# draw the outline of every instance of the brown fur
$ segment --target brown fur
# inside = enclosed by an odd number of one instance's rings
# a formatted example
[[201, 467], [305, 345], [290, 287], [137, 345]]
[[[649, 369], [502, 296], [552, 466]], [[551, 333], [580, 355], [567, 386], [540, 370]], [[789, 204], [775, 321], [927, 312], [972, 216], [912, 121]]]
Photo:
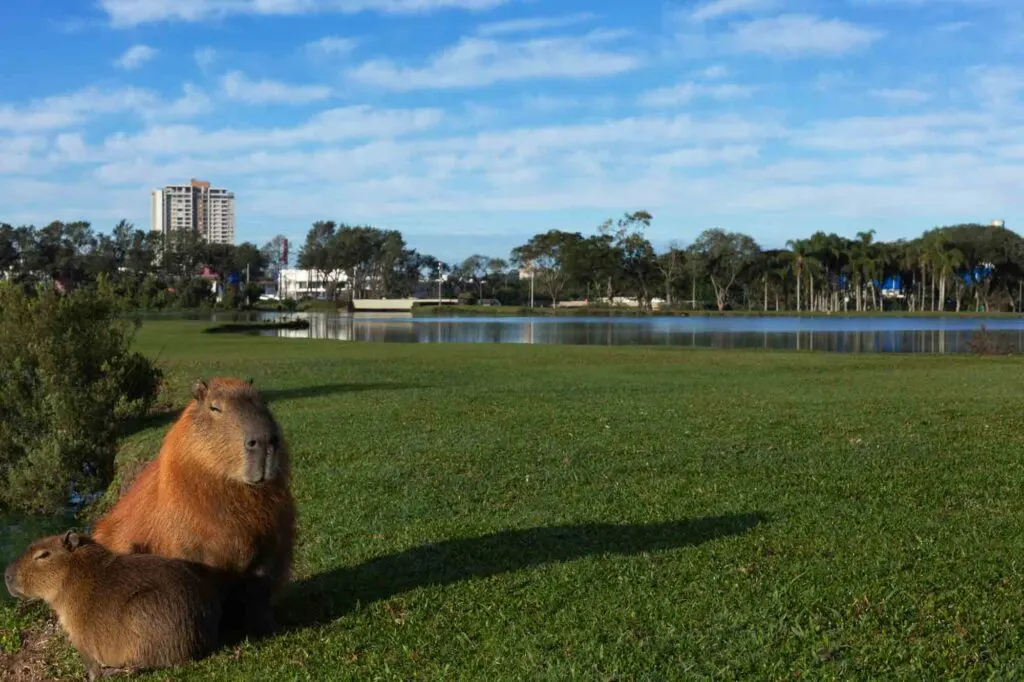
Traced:
[[293, 551], [295, 516], [294, 502], [289, 489], [290, 465], [288, 450], [277, 425], [259, 392], [246, 380], [220, 377], [193, 385], [193, 398], [166, 436], [158, 456], [144, 468], [130, 488], [95, 526], [91, 536], [98, 542], [119, 553], [138, 552], [188, 559], [233, 572], [239, 577], [234, 598], [242, 603], [225, 606], [253, 632], [265, 632], [273, 628], [272, 605], [289, 578]]
[[85, 661], [91, 679], [104, 674], [102, 668], [154, 668], [176, 666], [209, 654], [217, 645], [221, 610], [220, 573], [203, 565], [151, 555], [118, 555], [92, 541], [89, 537], [69, 532], [36, 540], [5, 571], [5, 583], [12, 596], [30, 599], [41, 599], [53, 610], [72, 643]]

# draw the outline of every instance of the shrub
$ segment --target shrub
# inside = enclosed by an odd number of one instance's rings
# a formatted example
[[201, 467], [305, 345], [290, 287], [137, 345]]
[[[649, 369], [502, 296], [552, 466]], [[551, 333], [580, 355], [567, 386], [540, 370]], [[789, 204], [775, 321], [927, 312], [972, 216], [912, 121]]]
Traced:
[[0, 283], [0, 375], [5, 390], [0, 391], [0, 508], [53, 513], [67, 508], [72, 496], [88, 496], [103, 489], [112, 480], [118, 429], [123, 422], [144, 416], [156, 398], [163, 375], [148, 358], [129, 349], [137, 323], [119, 318], [117, 298], [104, 286], [60, 294], [51, 287], [30, 292], [7, 283]]
[[211, 287], [209, 282], [201, 278], [196, 277], [188, 280], [182, 284], [178, 292], [178, 303], [181, 307], [190, 309], [199, 308], [205, 306], [212, 306], [215, 300], [215, 295]]
[[263, 288], [255, 283], [247, 283], [243, 290], [243, 293], [246, 305], [251, 306], [255, 306], [260, 300], [260, 298], [263, 294]]

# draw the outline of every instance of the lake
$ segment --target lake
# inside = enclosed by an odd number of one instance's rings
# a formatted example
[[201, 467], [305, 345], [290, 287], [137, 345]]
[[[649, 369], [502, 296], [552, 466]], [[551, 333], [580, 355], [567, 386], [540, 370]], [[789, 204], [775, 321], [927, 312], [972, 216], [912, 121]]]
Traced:
[[982, 324], [1002, 341], [1016, 348], [1024, 347], [1024, 317], [962, 318], [885, 315], [874, 317], [704, 317], [519, 317], [436, 316], [416, 317], [406, 314], [260, 313], [258, 319], [303, 318], [311, 321], [309, 330], [272, 330], [259, 333], [282, 337], [406, 343], [506, 343], [600, 345], [629, 345], [796, 350], [867, 353], [968, 353], [970, 339]]

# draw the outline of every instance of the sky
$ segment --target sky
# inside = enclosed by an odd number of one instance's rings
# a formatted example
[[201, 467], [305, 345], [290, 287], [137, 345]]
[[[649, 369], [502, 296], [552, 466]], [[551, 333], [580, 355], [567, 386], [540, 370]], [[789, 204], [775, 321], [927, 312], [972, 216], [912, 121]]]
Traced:
[[643, 209], [655, 217], [647, 235], [656, 246], [686, 245], [707, 227], [746, 232], [767, 249], [822, 229], [848, 236], [873, 228], [878, 239], [912, 238], [937, 225], [1004, 219], [1011, 230], [1024, 222], [1024, 4], [1017, 0], [412, 0], [25, 0], [0, 3], [0, 221], [20, 225], [84, 219], [105, 233], [122, 217], [148, 230], [151, 189], [199, 178], [236, 193], [236, 241], [264, 242], [281, 233], [298, 249], [312, 221], [327, 220], [401, 230], [411, 247], [451, 261], [476, 253], [500, 258], [538, 232], [555, 229], [593, 233], [603, 220]]

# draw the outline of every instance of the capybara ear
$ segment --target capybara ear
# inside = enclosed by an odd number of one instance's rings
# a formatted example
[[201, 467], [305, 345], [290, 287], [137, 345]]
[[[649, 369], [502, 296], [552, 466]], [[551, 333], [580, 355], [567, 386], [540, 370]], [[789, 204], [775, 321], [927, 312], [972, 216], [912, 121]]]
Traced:
[[68, 530], [64, 535], [62, 542], [65, 548], [69, 551], [73, 551], [80, 546], [80, 537], [74, 530]]
[[192, 395], [195, 400], [201, 402], [205, 399], [208, 389], [208, 385], [206, 381], [202, 379], [196, 379], [192, 385]]

